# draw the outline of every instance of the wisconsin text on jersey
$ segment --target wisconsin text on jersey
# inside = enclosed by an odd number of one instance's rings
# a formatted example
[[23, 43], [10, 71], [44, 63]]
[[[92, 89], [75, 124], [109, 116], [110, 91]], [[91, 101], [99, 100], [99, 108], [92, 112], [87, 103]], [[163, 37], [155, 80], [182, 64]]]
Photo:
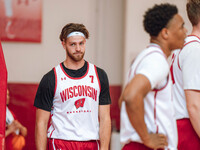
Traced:
[[71, 98], [81, 96], [86, 96], [91, 98], [96, 101], [97, 99], [97, 90], [95, 88], [85, 85], [77, 85], [79, 86], [75, 86], [67, 88], [60, 92], [60, 97], [61, 95], [62, 102], [69, 100]]

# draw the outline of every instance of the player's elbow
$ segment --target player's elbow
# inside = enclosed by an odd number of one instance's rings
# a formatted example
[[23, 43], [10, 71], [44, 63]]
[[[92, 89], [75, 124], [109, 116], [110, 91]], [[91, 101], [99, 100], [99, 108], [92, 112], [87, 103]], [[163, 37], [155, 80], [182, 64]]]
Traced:
[[140, 100], [140, 96], [139, 95], [135, 95], [133, 96], [127, 97], [125, 101], [126, 107], [127, 109], [131, 109], [132, 113], [136, 111], [136, 112], [140, 109], [141, 105]]
[[124, 100], [126, 104], [130, 104], [131, 103], [132, 104], [133, 102], [134, 104], [138, 96], [135, 92], [126, 92], [125, 90], [124, 94], [123, 99]]

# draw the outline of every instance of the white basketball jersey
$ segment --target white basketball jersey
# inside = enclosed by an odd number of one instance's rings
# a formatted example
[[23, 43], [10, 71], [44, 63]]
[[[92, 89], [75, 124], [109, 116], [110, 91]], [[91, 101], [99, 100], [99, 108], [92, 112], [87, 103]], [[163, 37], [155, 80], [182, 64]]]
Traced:
[[[180, 55], [184, 49], [180, 49], [175, 51], [174, 52], [172, 56], [172, 62], [171, 67], [170, 69], [172, 78], [173, 86], [173, 96], [175, 107], [176, 119], [189, 118], [188, 112], [187, 109], [185, 95], [184, 91], [183, 74], [181, 68], [180, 59]], [[200, 42], [200, 39], [195, 36], [189, 36], [185, 39], [185, 43], [184, 47], [189, 45], [194, 42]]]
[[[144, 112], [145, 110], [144, 119], [149, 133], [161, 133], [167, 136], [168, 143], [168, 147], [164, 148], [166, 149], [175, 150], [177, 149], [177, 130], [175, 116], [171, 92], [172, 88], [171, 87], [171, 82], [169, 74], [167, 78], [162, 81], [166, 84], [161, 83], [156, 87], [163, 87], [159, 89], [154, 89], [148, 93], [144, 99]], [[121, 123], [120, 138], [122, 144], [126, 144], [132, 141], [142, 143], [142, 141], [140, 137], [131, 124], [128, 117], [126, 110], [125, 102], [122, 103], [121, 112]], [[138, 67], [142, 61], [145, 57], [155, 53], [160, 53], [160, 57], [165, 57], [161, 49], [157, 47], [151, 46], [150, 47], [144, 50], [136, 59], [131, 67], [132, 72], [129, 78], [129, 82], [136, 74], [136, 71]], [[151, 66], [151, 62], [149, 62], [149, 66]], [[162, 72], [162, 69], [157, 71]], [[168, 65], [167, 62], [166, 65]]]
[[87, 71], [85, 75], [79, 78], [74, 78], [69, 76], [64, 70], [61, 64], [54, 68], [56, 79], [56, 85], [53, 103], [53, 107], [51, 113], [51, 121], [50, 126], [48, 129], [48, 138], [62, 139], [65, 140], [82, 141], [95, 140], [99, 139], [99, 126], [98, 113], [99, 105], [100, 83], [96, 68], [93, 64], [88, 63]]

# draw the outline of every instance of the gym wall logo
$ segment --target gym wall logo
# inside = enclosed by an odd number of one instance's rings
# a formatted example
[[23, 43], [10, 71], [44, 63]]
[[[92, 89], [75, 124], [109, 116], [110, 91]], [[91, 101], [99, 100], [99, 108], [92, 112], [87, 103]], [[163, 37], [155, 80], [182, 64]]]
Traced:
[[0, 39], [3, 41], [8, 41], [27, 42], [41, 42], [41, 18], [42, 0], [0, 0]]
[[76, 100], [74, 104], [76, 108], [77, 109], [81, 107], [84, 107], [85, 99], [86, 98], [84, 98]]

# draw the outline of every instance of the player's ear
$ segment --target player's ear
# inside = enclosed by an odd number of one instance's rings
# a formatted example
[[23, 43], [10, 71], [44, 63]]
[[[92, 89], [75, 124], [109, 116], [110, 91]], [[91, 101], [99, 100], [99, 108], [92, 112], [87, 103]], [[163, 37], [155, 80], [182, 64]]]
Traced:
[[61, 42], [64, 49], [66, 49], [66, 41], [64, 40]]
[[167, 28], [163, 28], [161, 31], [161, 35], [163, 39], [167, 40], [168, 38], [168, 29]]

